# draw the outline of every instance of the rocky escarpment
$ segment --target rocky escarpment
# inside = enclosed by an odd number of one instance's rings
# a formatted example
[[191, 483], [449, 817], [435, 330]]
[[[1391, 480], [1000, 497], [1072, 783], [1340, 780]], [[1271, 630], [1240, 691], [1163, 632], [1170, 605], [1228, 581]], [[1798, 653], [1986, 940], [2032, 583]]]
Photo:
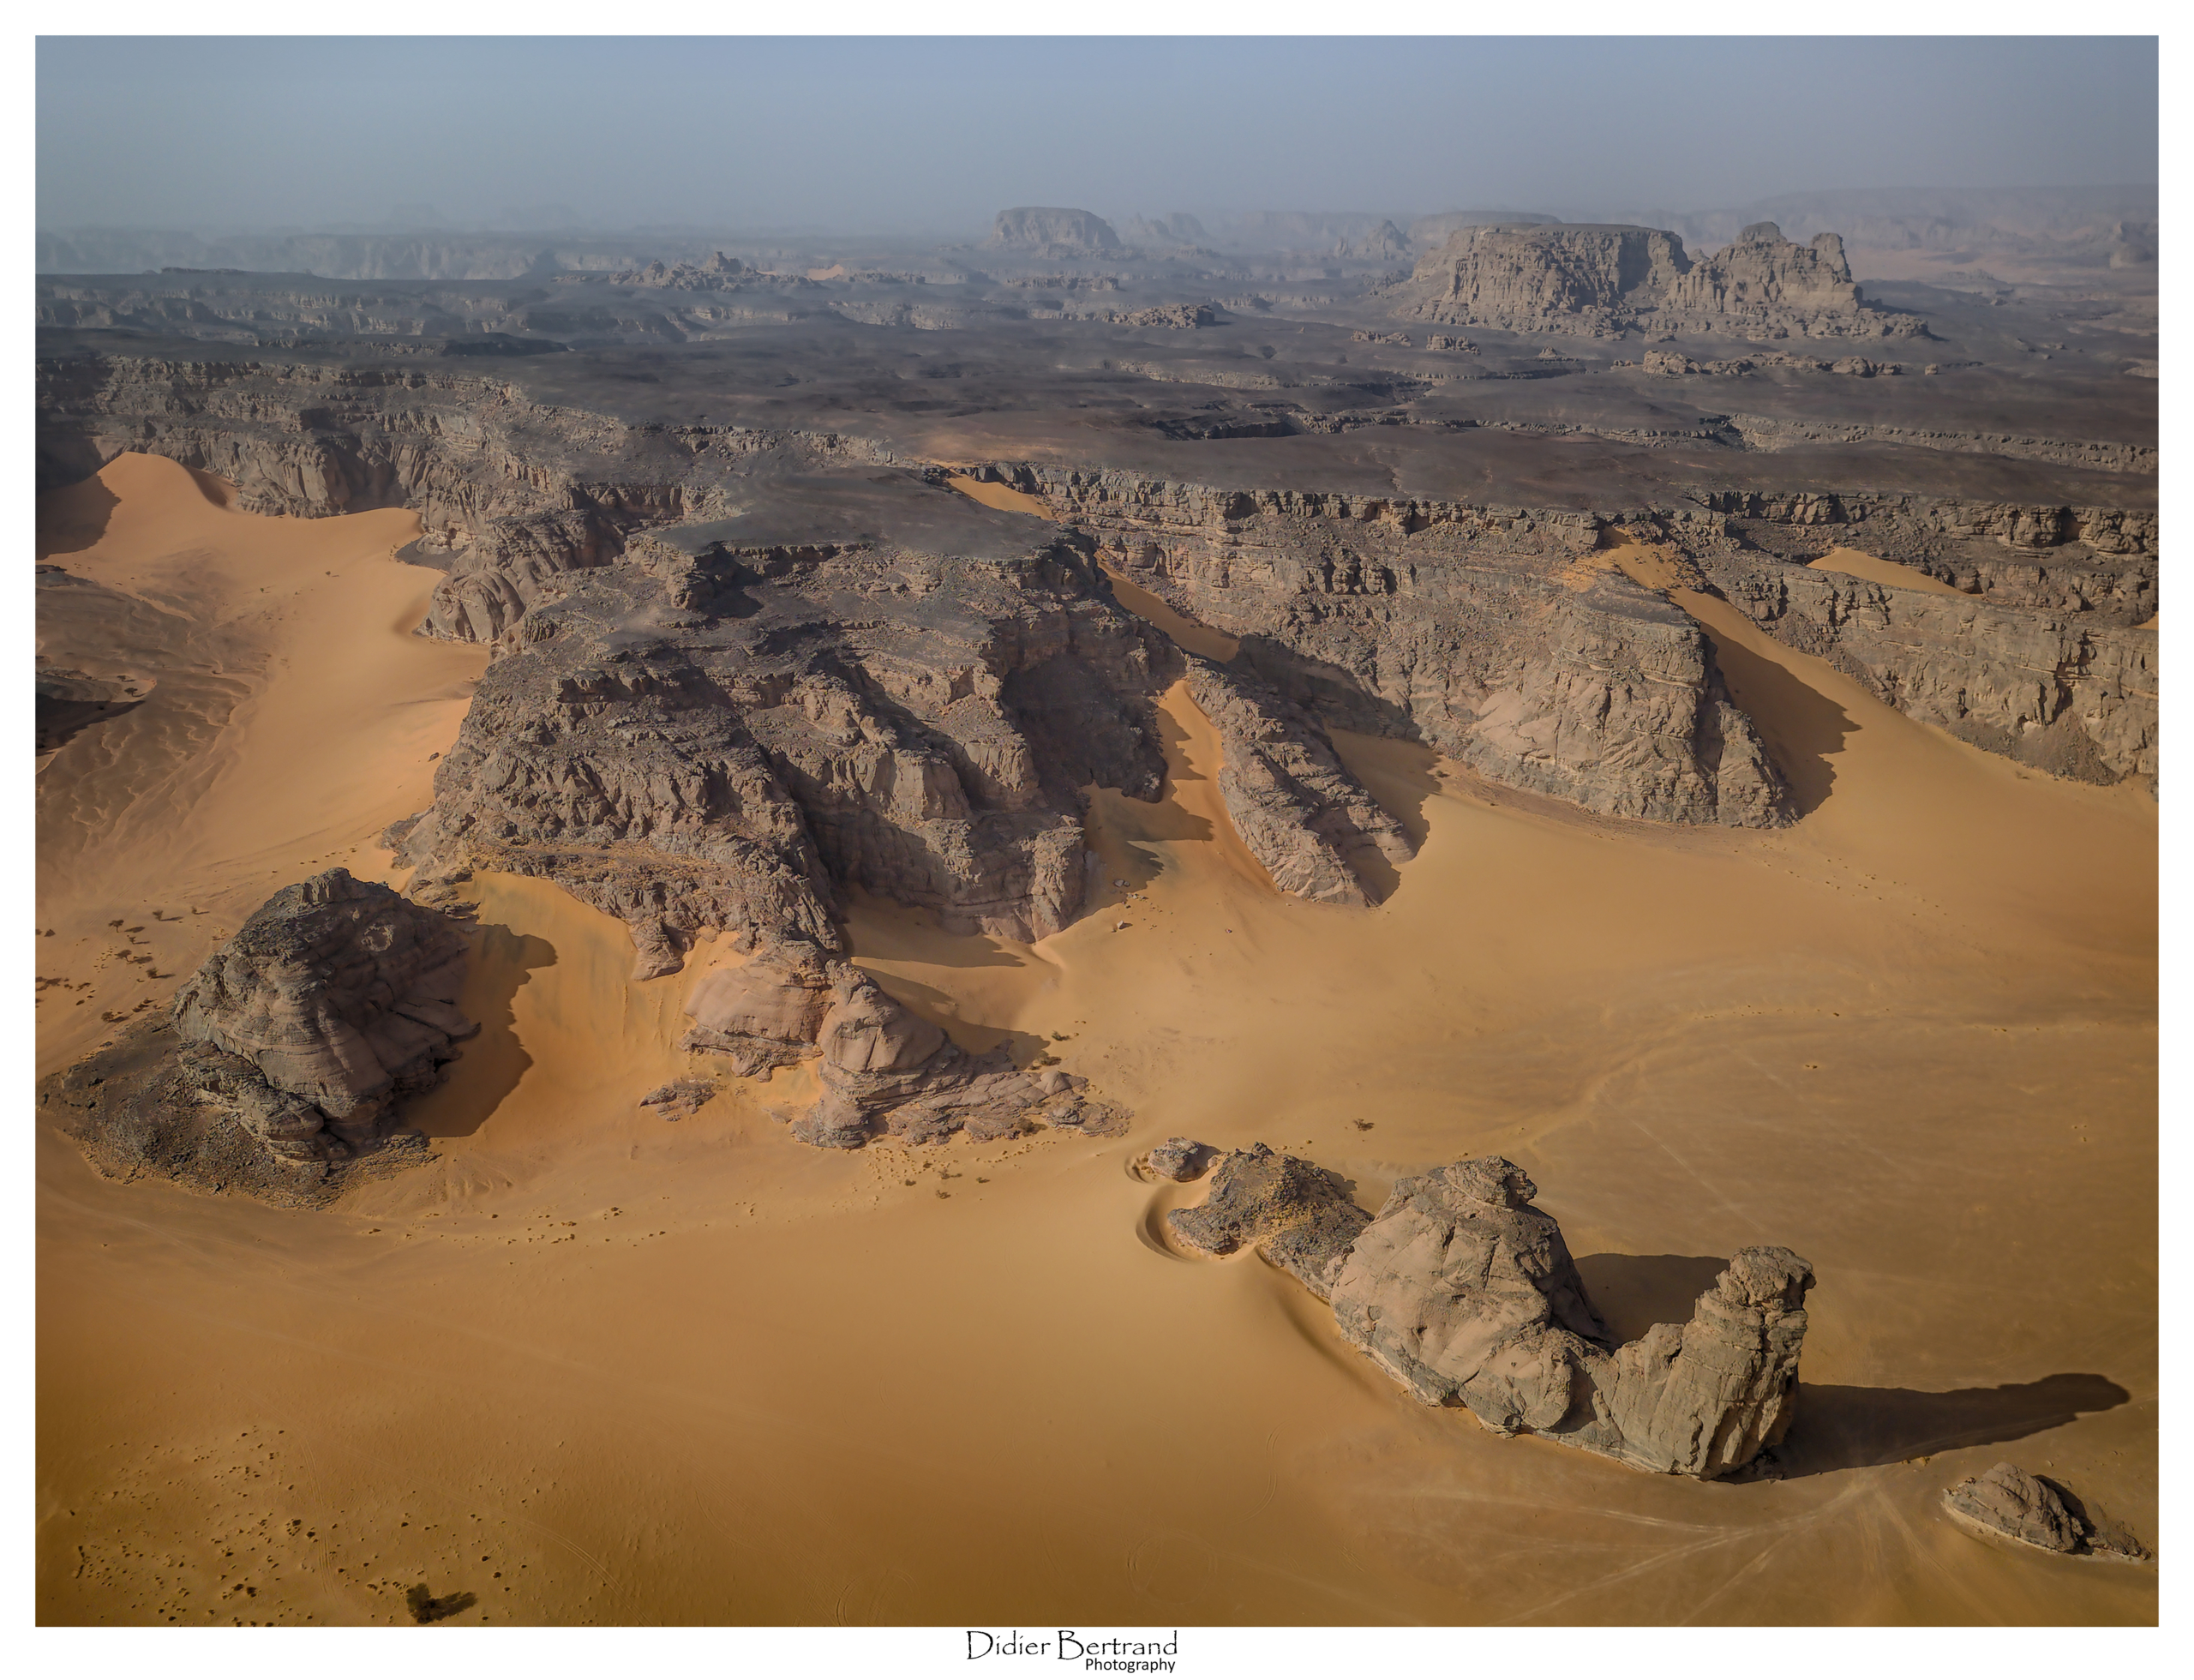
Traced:
[[404, 506], [421, 519], [420, 551], [447, 568], [429, 609], [429, 634], [487, 644], [508, 633], [532, 604], [554, 597], [565, 576], [618, 558], [629, 533], [654, 525], [726, 511], [725, 483], [756, 460], [813, 465], [878, 459], [874, 447], [829, 435], [702, 426], [671, 430], [531, 400], [515, 387], [496, 379], [417, 369], [249, 361], [183, 363], [117, 357], [72, 358], [40, 363], [40, 483], [73, 482], [128, 449], [163, 455], [236, 483], [244, 511], [309, 518]]
[[1017, 207], [999, 212], [987, 243], [992, 249], [1040, 256], [1069, 256], [1119, 251], [1123, 247], [1113, 228], [1102, 219], [1083, 209], [1043, 207]]
[[1496, 1434], [1535, 1433], [1651, 1471], [1711, 1479], [1741, 1471], [1783, 1439], [1794, 1420], [1811, 1267], [1785, 1248], [1743, 1249], [1698, 1302], [1687, 1324], [1658, 1324], [1637, 1341], [1616, 1347], [1591, 1302], [1555, 1219], [1533, 1205], [1537, 1187], [1512, 1161], [1484, 1156], [1398, 1181], [1376, 1218], [1352, 1205], [1345, 1180], [1262, 1144], [1221, 1157], [1203, 1204], [1166, 1215], [1174, 1239], [1193, 1252], [1223, 1256], [1247, 1245], [1331, 1304], [1339, 1332], [1421, 1403], [1465, 1408]]
[[[1658, 527], [1696, 561], [1703, 579], [1782, 642], [1830, 660], [1897, 709], [1982, 747], [2062, 776], [2100, 783], [2156, 776], [2160, 734], [2157, 539], [2155, 516], [2119, 510], [1984, 505], [1882, 497], [1767, 497], [1722, 494], [1702, 497], [1721, 520], [1661, 520]], [[1872, 582], [1809, 566], [1837, 543], [1899, 562], [1957, 594]]]
[[1325, 723], [1360, 732], [1418, 739], [1498, 780], [1609, 813], [1667, 821], [1771, 826], [1789, 819], [1785, 791], [1748, 718], [1730, 703], [1705, 639], [1688, 617], [1627, 579], [1580, 562], [1602, 541], [1602, 522], [1591, 514], [1294, 491], [1238, 491], [1046, 467], [990, 468], [1094, 536], [1109, 564], [1190, 616], [1242, 639], [1229, 664]]
[[[701, 928], [732, 931], [744, 947], [789, 940], [835, 954], [834, 883], [851, 884], [934, 912], [946, 928], [1031, 940], [1059, 930], [1081, 906], [1085, 875], [1082, 789], [1094, 783], [1154, 798], [1164, 763], [1148, 714], [1170, 647], [1112, 604], [1088, 555], [1069, 539], [1006, 539], [986, 555], [926, 554], [878, 544], [752, 545], [689, 526], [637, 545], [620, 564], [573, 575], [564, 597], [528, 616], [524, 645], [491, 665], [436, 782], [436, 804], [398, 838], [425, 879], [453, 879], [477, 866], [549, 877], [632, 927], [642, 975], [672, 971]], [[908, 492], [966, 507], [956, 496], [908, 482]]]
[[276, 893], [177, 990], [169, 1019], [133, 1027], [116, 1045], [41, 1084], [39, 1098], [101, 1170], [120, 1178], [156, 1173], [203, 1188], [238, 1187], [275, 1201], [317, 1202], [333, 1195], [362, 1163], [402, 1164], [423, 1154], [423, 1139], [394, 1130], [403, 1103], [437, 1085], [459, 1043], [478, 1030], [456, 1005], [469, 947], [447, 917], [338, 868]]
[[1746, 227], [1732, 244], [1711, 256], [1692, 259], [1675, 232], [1635, 226], [1583, 225], [1468, 226], [1457, 229], [1440, 249], [1422, 259], [1394, 296], [1394, 312], [1406, 318], [1526, 332], [1562, 332], [1606, 338], [1635, 331], [1657, 339], [1705, 333], [1761, 340], [1790, 338], [1872, 339], [1925, 335], [1924, 321], [1869, 308], [1850, 274], [1839, 236], [1824, 232], [1805, 246], [1785, 240], [1773, 222]]

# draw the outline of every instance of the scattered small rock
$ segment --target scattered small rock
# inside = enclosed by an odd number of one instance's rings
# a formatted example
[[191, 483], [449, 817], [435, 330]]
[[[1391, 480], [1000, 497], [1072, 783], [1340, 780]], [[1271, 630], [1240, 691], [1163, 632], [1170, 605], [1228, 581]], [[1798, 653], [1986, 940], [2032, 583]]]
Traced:
[[1202, 1176], [1208, 1168], [1217, 1153], [1208, 1146], [1187, 1137], [1178, 1137], [1167, 1139], [1150, 1150], [1145, 1159], [1154, 1175], [1175, 1182], [1190, 1182]]

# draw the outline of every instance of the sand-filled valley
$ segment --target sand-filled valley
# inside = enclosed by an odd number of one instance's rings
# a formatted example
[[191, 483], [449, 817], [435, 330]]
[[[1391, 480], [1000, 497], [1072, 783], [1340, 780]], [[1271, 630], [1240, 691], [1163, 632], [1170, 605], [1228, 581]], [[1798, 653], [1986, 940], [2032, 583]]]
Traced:
[[[466, 1011], [485, 1025], [444, 1087], [409, 1111], [436, 1158], [315, 1214], [99, 1177], [50, 1126], [38, 1128], [39, 1616], [52, 1623], [406, 1622], [414, 1587], [451, 1602], [452, 1622], [1043, 1623], [2153, 1622], [2155, 1572], [1995, 1549], [1944, 1520], [1940, 1490], [2006, 1455], [2079, 1487], [2153, 1540], [2157, 1528], [2156, 807], [2145, 790], [2059, 781], [1914, 723], [1823, 662], [1789, 650], [1639, 544], [1596, 551], [1695, 617], [1805, 813], [1788, 830], [1686, 828], [1607, 819], [1498, 786], [1405, 741], [1335, 733], [1348, 766], [1421, 844], [1390, 898], [1368, 912], [1282, 897], [1234, 832], [1217, 792], [1218, 739], [1181, 684], [1164, 701], [1167, 784], [1155, 804], [1095, 789], [1088, 833], [1103, 887], [1066, 931], [1031, 945], [940, 932], [932, 915], [857, 894], [848, 922], [858, 961], [968, 1048], [1046, 1049], [1135, 1116], [1128, 1136], [818, 1151], [789, 1137], [812, 1074], [736, 1082], [690, 1119], [665, 1123], [638, 1096], [707, 1061], [676, 1048], [686, 993], [728, 951], [704, 945], [684, 974], [636, 982], [626, 927], [543, 881], [483, 873]], [[143, 691], [40, 763], [39, 1069], [64, 1065], [191, 968], [272, 889], [333, 863], [401, 885], [380, 831], [425, 805], [487, 652], [412, 637], [435, 574], [393, 559], [418, 522], [394, 511], [306, 522], [243, 514], [177, 465], [129, 454], [41, 506], [41, 554], [71, 578], [40, 591], [40, 660]], [[1618, 1331], [1681, 1318], [1735, 1248], [1786, 1244], [1815, 1267], [1800, 1412], [1782, 1479], [1712, 1485], [1651, 1475], [1417, 1406], [1340, 1340], [1319, 1303], [1256, 1257], [1196, 1262], [1170, 1248], [1160, 1215], [1203, 1191], [1136, 1179], [1132, 1158], [1171, 1135], [1289, 1149], [1347, 1174], [1369, 1209], [1401, 1174], [1496, 1150], [1526, 1167]], [[1232, 642], [1118, 579], [1120, 603], [1221, 659]], [[1823, 567], [1891, 585], [1903, 567], [1840, 549]]]

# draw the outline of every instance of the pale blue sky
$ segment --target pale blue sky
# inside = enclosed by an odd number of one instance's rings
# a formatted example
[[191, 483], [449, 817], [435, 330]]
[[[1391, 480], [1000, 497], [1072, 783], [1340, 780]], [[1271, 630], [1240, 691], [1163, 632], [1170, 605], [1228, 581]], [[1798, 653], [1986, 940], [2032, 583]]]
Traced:
[[998, 207], [1028, 202], [1082, 206], [1114, 217], [1172, 210], [1507, 207], [1572, 214], [1620, 207], [1720, 207], [1781, 193], [1849, 187], [2065, 185], [2154, 182], [2157, 176], [2157, 55], [2152, 39], [417, 39], [45, 38], [38, 52], [39, 225], [241, 229], [385, 220], [397, 206], [434, 205], [452, 225], [477, 225], [553, 204], [604, 228], [653, 223], [980, 235]]

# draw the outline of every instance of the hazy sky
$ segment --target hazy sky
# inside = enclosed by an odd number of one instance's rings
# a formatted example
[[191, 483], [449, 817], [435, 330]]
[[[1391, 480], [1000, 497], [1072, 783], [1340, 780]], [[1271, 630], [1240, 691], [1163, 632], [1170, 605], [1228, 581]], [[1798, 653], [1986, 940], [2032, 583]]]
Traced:
[[39, 225], [237, 229], [386, 220], [398, 206], [432, 206], [455, 225], [556, 204], [604, 228], [651, 223], [980, 233], [997, 208], [1018, 202], [1081, 206], [1107, 214], [1261, 208], [1718, 208], [1785, 192], [1847, 187], [2064, 185], [2155, 182], [2157, 177], [2157, 53], [2151, 39], [420, 39], [45, 38], [38, 53]]

